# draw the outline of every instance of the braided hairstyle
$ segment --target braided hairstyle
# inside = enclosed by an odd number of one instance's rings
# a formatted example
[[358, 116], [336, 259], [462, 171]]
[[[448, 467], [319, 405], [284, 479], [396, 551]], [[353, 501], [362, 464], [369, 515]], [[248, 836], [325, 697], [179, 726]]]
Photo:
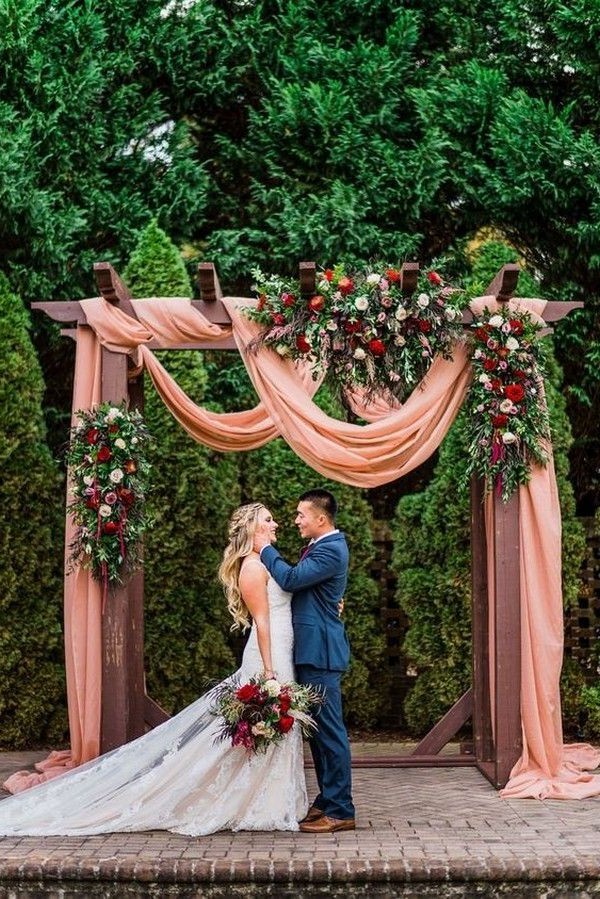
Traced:
[[252, 552], [254, 536], [259, 514], [265, 508], [264, 504], [257, 502], [239, 506], [230, 517], [228, 532], [229, 541], [224, 551], [221, 563], [218, 572], [218, 577], [224, 588], [228, 609], [234, 621], [231, 630], [240, 629], [244, 632], [250, 625], [250, 615], [241, 595], [239, 584], [239, 577], [243, 559]]

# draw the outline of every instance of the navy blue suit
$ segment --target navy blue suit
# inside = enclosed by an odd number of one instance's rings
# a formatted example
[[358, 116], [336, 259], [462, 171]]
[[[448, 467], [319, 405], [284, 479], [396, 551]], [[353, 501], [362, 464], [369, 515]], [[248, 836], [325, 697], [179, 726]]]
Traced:
[[294, 660], [298, 682], [319, 687], [324, 690], [326, 699], [317, 716], [318, 730], [310, 742], [320, 792], [313, 803], [328, 816], [339, 819], [354, 818], [355, 813], [351, 793], [350, 747], [343, 719], [341, 695], [341, 676], [349, 664], [350, 652], [345, 629], [338, 612], [338, 604], [345, 592], [348, 572], [348, 551], [345, 536], [338, 532], [323, 537], [310, 546], [305, 556], [294, 566], [288, 564], [274, 547], [268, 546], [261, 551], [261, 560], [281, 588], [292, 593], [292, 615], [294, 634]]

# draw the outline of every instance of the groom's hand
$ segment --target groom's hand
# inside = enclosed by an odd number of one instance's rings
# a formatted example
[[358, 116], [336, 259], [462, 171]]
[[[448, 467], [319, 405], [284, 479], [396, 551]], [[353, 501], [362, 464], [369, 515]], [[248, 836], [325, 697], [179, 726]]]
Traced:
[[268, 524], [257, 525], [257, 527], [254, 535], [253, 550], [260, 554], [261, 550], [266, 546], [271, 545], [272, 539], [272, 535], [270, 527]]

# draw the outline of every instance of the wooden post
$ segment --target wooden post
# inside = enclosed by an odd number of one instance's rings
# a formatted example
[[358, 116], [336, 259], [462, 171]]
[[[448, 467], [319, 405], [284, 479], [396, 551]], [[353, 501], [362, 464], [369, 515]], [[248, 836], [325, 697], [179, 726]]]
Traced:
[[484, 481], [474, 475], [471, 481], [471, 573], [472, 595], [472, 636], [473, 734], [476, 759], [478, 763], [491, 763], [493, 759], [493, 745], [490, 700], [490, 670], [489, 645], [490, 633], [487, 564], [487, 544], [485, 532], [484, 499]]

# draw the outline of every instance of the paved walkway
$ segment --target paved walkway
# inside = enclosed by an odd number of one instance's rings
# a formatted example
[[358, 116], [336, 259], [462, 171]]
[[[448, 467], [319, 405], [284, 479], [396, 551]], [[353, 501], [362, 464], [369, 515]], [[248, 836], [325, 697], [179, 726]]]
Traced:
[[[132, 895], [240, 896], [245, 895], [276, 896], [353, 895], [408, 896], [561, 896], [588, 896], [600, 894], [600, 801], [504, 801], [474, 768], [407, 769], [362, 769], [353, 771], [358, 820], [357, 831], [318, 836], [298, 833], [219, 833], [208, 837], [192, 838], [161, 832], [79, 838], [0, 838], [0, 897], [15, 895]], [[41, 754], [0, 754], [0, 778], [35, 761]], [[380, 756], [394, 750], [389, 744], [369, 746], [369, 753]], [[68, 893], [48, 893], [51, 884], [72, 883]], [[10, 894], [8, 884], [19, 880], [21, 888]], [[312, 769], [306, 770], [310, 787], [314, 782]], [[24, 888], [36, 883], [41, 893]]]

